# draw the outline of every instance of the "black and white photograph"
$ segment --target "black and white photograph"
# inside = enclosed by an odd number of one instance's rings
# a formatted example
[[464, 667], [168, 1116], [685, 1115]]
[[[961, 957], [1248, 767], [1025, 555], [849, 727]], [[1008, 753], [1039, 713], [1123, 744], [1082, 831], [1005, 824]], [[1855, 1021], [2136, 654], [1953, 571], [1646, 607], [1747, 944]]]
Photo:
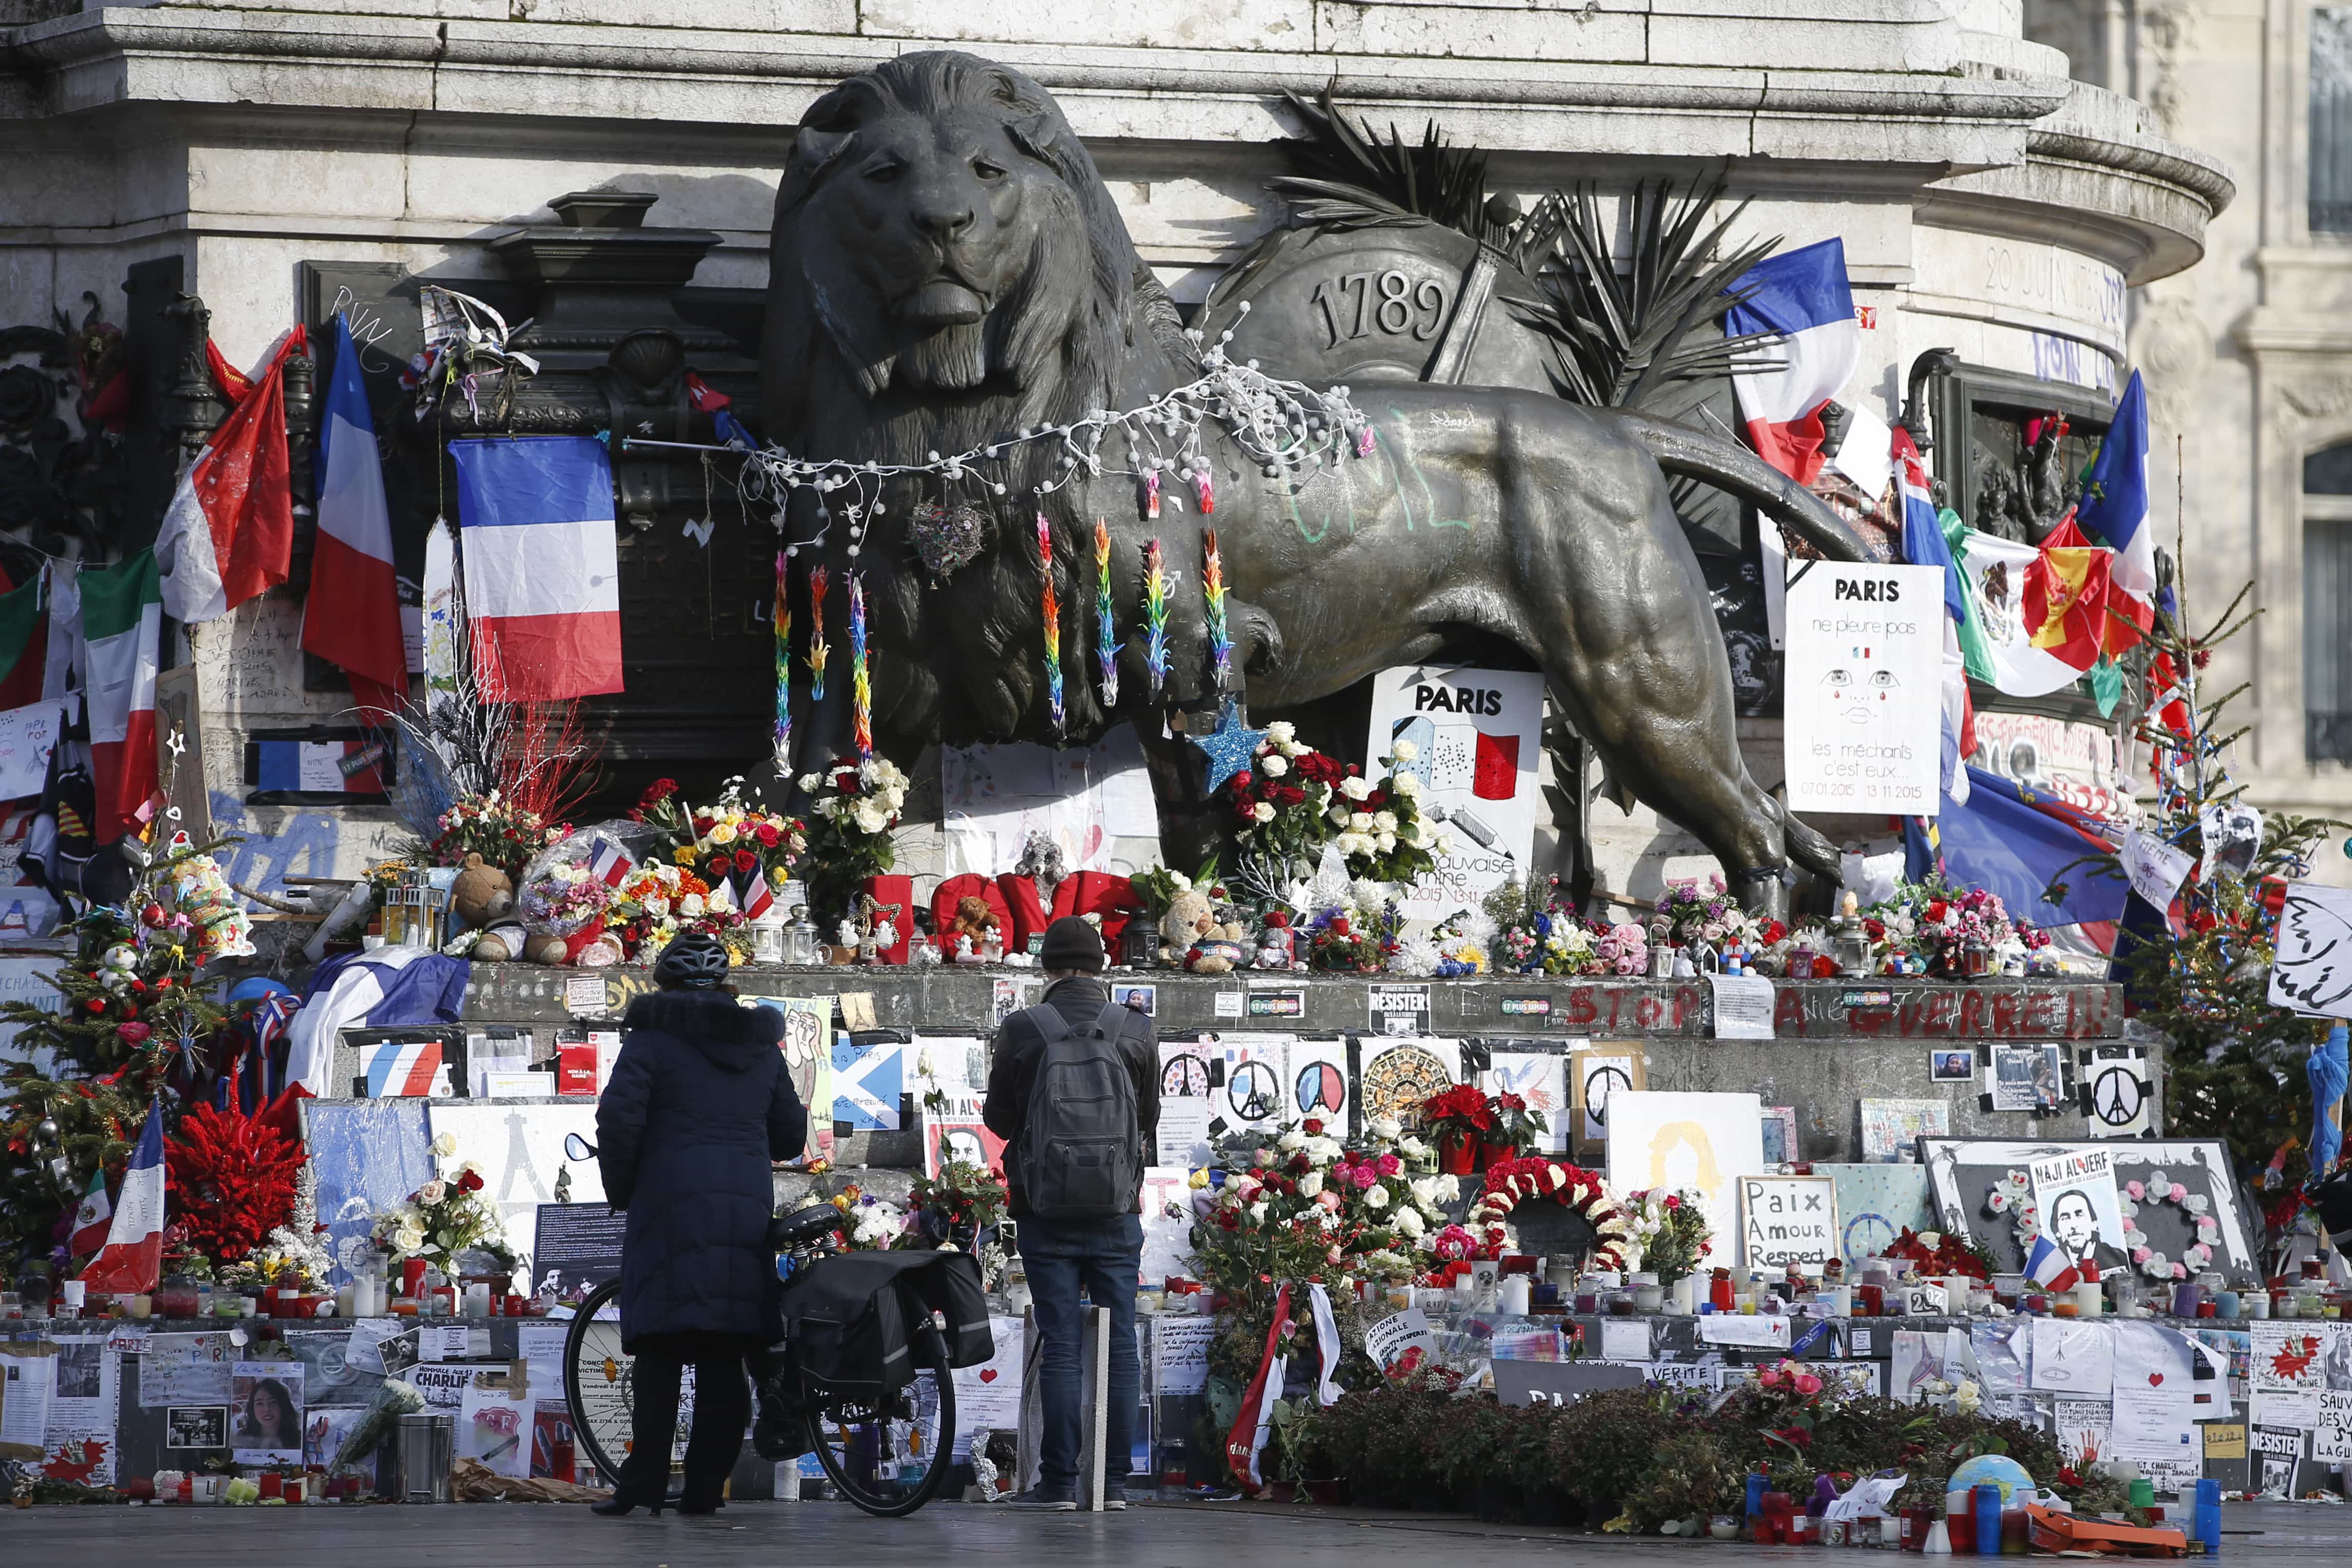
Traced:
[[1937, 1049], [1930, 1051], [1930, 1080], [1938, 1082], [1971, 1082], [1976, 1075], [1976, 1058], [1973, 1050], [1960, 1049]]
[[53, 1398], [59, 1400], [95, 1400], [100, 1397], [104, 1388], [105, 1341], [94, 1338], [60, 1341], [57, 1354]]
[[168, 1449], [201, 1449], [220, 1448], [227, 1446], [228, 1410], [223, 1406], [175, 1406], [167, 1408], [164, 1447]]

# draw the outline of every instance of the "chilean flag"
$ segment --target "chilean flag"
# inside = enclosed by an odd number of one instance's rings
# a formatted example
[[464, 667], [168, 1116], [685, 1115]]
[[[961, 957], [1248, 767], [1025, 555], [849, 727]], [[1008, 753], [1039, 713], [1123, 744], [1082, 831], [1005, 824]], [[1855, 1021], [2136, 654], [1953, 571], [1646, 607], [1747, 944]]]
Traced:
[[2095, 1264], [2085, 1262], [2081, 1268], [2068, 1261], [2066, 1255], [2044, 1236], [2036, 1235], [2023, 1271], [2029, 1280], [2048, 1291], [2060, 1291], [2070, 1290], [2079, 1283], [2096, 1281], [2098, 1277]]
[[1944, 570], [1943, 603], [1948, 614], [1943, 624], [1941, 675], [1943, 794], [1958, 805], [1969, 799], [1966, 759], [1975, 750], [1975, 718], [1958, 631], [1968, 615], [1964, 583], [1948, 548], [1917, 449], [1908, 431], [1897, 426], [1891, 433], [1891, 451], [1902, 507], [1903, 552], [1911, 564], [1941, 566]]
[[613, 483], [605, 447], [592, 437], [512, 437], [454, 441], [449, 447], [458, 476], [464, 588], [477, 679], [486, 701], [553, 701], [624, 690]]
[[391, 716], [405, 706], [408, 678], [392, 537], [380, 455], [356, 348], [347, 322], [339, 312], [334, 321], [334, 361], [321, 423], [316, 549], [301, 640], [303, 649], [344, 669], [359, 706]]
[[138, 1145], [127, 1167], [104, 1244], [79, 1276], [91, 1293], [132, 1294], [152, 1291], [158, 1283], [165, 1212], [165, 1177], [160, 1101], [153, 1102]]
[[85, 665], [89, 674], [86, 701], [96, 787], [96, 837], [101, 843], [113, 841], [131, 827], [136, 814], [157, 789], [155, 698], [163, 603], [156, 559], [150, 550], [109, 568], [85, 568], [79, 575]]
[[[2140, 373], [2135, 369], [2084, 483], [2075, 517], [2082, 528], [2116, 549], [2109, 580], [2126, 597], [2110, 600], [2112, 610], [2143, 632], [2152, 626], [2156, 576], [2152, 527], [2149, 517], [2147, 410]], [[2137, 642], [2139, 636], [2110, 617], [2103, 633], [2111, 655]]]
[[307, 333], [297, 326], [246, 391], [229, 387], [236, 406], [208, 438], [203, 451], [183, 476], [157, 535], [153, 551], [162, 566], [163, 603], [173, 618], [191, 624], [214, 620], [289, 578], [294, 524], [281, 367], [289, 354], [307, 352]]
[[1736, 280], [1726, 292], [1749, 296], [1727, 312], [1724, 330], [1731, 336], [1774, 332], [1783, 340], [1769, 352], [1787, 361], [1780, 370], [1731, 378], [1751, 444], [1766, 461], [1801, 484], [1811, 484], [1822, 465], [1821, 409], [1843, 389], [1861, 363], [1862, 343], [1841, 240], [1834, 238], [1766, 259]]

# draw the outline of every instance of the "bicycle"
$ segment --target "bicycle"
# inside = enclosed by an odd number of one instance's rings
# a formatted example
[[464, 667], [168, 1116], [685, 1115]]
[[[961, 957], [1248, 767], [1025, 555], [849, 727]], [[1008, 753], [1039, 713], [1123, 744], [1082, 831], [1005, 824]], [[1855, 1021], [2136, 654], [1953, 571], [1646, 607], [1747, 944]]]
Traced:
[[[792, 1340], [760, 1357], [753, 1448], [762, 1458], [784, 1461], [812, 1452], [842, 1496], [865, 1512], [887, 1519], [910, 1514], [936, 1496], [947, 1479], [954, 1429], [954, 1392], [946, 1338], [935, 1318], [912, 1324], [914, 1375], [905, 1387], [878, 1400], [828, 1387], [803, 1368]], [[579, 1444], [604, 1477], [615, 1477], [632, 1445], [631, 1356], [623, 1349], [616, 1279], [599, 1286], [578, 1304], [563, 1345], [566, 1396]], [[817, 1267], [835, 1254], [839, 1214], [819, 1205], [772, 1220], [769, 1239], [788, 1279]], [[683, 1401], [672, 1454], [681, 1453], [687, 1434], [688, 1406]]]

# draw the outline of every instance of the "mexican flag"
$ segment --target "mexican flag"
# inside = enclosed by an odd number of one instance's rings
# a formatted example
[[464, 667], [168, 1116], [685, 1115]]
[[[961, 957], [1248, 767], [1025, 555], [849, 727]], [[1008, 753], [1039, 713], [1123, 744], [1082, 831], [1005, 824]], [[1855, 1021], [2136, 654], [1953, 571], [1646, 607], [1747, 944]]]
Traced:
[[2096, 654], [2077, 665], [2055, 649], [2036, 643], [2046, 617], [2028, 614], [2028, 580], [2042, 580], [2049, 571], [2042, 551], [2032, 546], [1972, 530], [1948, 509], [1941, 516], [1946, 540], [1961, 577], [1967, 612], [1958, 632], [1969, 674], [2011, 696], [2038, 696], [2059, 691], [2080, 678]]
[[158, 570], [152, 551], [144, 551], [113, 567], [83, 570], [80, 583], [88, 687], [88, 714], [97, 788], [96, 839], [102, 843], [112, 841], [132, 828], [136, 814], [156, 789], [155, 693], [163, 608]]

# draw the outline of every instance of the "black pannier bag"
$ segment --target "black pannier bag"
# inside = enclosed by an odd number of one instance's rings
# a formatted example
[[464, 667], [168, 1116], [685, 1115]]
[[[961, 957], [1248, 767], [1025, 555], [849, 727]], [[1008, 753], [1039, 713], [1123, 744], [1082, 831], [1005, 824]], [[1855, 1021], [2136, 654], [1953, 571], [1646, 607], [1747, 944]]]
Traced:
[[984, 1364], [995, 1354], [990, 1318], [977, 1261], [961, 1251], [908, 1250], [836, 1254], [801, 1272], [783, 1289], [782, 1308], [788, 1339], [795, 1344], [804, 1376], [829, 1390], [856, 1396], [894, 1393], [910, 1382], [914, 1369], [912, 1343], [915, 1328], [934, 1310], [943, 1315], [949, 1364], [958, 1368]]

